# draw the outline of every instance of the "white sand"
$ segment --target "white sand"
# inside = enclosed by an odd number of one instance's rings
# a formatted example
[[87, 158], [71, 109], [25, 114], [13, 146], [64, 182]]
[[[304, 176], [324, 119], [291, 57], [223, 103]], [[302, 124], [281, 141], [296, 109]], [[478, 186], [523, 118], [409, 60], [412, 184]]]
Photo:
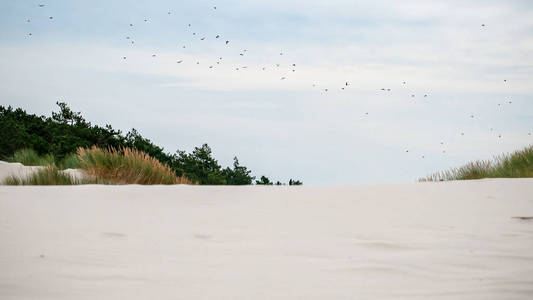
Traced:
[[0, 299], [485, 299], [533, 299], [533, 221], [513, 220], [512, 216], [533, 216], [533, 179], [502, 179], [463, 182], [307, 187], [103, 186], [40, 187], [0, 187]]

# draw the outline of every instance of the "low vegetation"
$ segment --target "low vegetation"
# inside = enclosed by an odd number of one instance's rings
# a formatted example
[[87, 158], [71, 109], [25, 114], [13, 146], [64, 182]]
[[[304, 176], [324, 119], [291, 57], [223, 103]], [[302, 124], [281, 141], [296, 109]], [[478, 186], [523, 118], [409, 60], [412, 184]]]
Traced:
[[461, 167], [451, 169], [446, 171], [435, 173], [424, 178], [419, 179], [419, 181], [438, 181], [463, 180], [489, 178], [510, 178], [533, 177], [533, 145], [522, 150], [509, 154], [497, 156], [492, 161], [478, 161], [469, 163]]
[[138, 150], [127, 148], [106, 150], [97, 147], [93, 147], [89, 149], [81, 148], [78, 149], [78, 163], [81, 168], [87, 171], [90, 176], [116, 184], [143, 184], [147, 185], [156, 184], [191, 184], [194, 183], [184, 176], [178, 177], [170, 167], [161, 163], [156, 159]]
[[16, 151], [12, 156], [7, 159], [8, 162], [18, 162], [26, 166], [43, 166], [50, 165], [54, 164], [54, 158], [51, 154], [39, 155], [35, 150], [31, 149], [24, 148]]
[[[51, 117], [39, 116], [27, 113], [23, 110], [0, 106], [0, 160], [8, 160], [14, 162], [20, 162], [26, 165], [49, 165], [54, 164], [58, 169], [79, 168], [79, 157], [77, 152], [79, 148], [88, 149], [92, 147], [97, 147], [101, 149], [123, 149], [118, 152], [127, 148], [144, 153], [170, 169], [179, 178], [187, 178], [199, 184], [220, 185], [246, 185], [253, 184], [256, 177], [234, 157], [234, 162], [232, 167], [223, 168], [213, 156], [211, 149], [207, 144], [197, 147], [190, 153], [178, 150], [173, 154], [164, 152], [163, 148], [156, 145], [142, 136], [135, 128], [124, 135], [120, 130], [113, 129], [111, 125], [100, 126], [92, 124], [84, 119], [80, 112], [75, 112], [63, 102], [57, 102], [60, 112], [53, 112]], [[256, 184], [273, 184], [266, 176], [261, 176], [261, 180], [256, 180]], [[297, 180], [290, 180], [289, 185], [302, 183]], [[276, 184], [285, 184], [278, 181]]]
[[5, 179], [1, 184], [8, 185], [66, 185], [89, 184], [103, 184], [107, 182], [95, 178], [77, 179], [63, 172], [54, 166], [52, 165], [43, 168], [35, 172], [28, 177], [20, 178], [16, 176], [11, 176]]

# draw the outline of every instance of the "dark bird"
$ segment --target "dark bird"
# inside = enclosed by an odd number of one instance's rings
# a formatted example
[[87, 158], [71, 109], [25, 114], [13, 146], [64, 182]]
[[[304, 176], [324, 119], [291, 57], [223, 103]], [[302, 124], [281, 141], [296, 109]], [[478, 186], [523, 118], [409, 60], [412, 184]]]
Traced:
[[482, 27], [485, 27], [485, 24], [481, 24]]
[[404, 84], [406, 84], [405, 80], [403, 83]]
[[342, 87], [341, 90], [344, 90], [346, 88]]
[[128, 37], [127, 35], [126, 39], [130, 39], [129, 35]]
[[412, 96], [411, 94], [411, 97], [415, 97], [414, 93]]
[[214, 68], [212, 67], [214, 66], [209, 66], [210, 69]]
[[179, 64], [183, 62], [183, 61], [184, 60], [180, 60], [176, 62]]
[[168, 11], [168, 15], [172, 14], [171, 13], [171, 11]]
[[215, 38], [217, 38], [217, 39], [221, 36], [218, 35], [217, 34]]
[[381, 88], [382, 91], [385, 91], [385, 88]]
[[243, 56], [245, 54], [241, 53], [240, 52], [240, 56]]
[[202, 38], [200, 40], [204, 41], [202, 40], [205, 40], [205, 37]]
[[187, 48], [185, 47], [187, 46], [182, 46], [183, 49]]
[[406, 150], [406, 152], [409, 152], [409, 150]]
[[283, 55], [282, 51], [280, 54], [281, 55]]
[[32, 33], [29, 33], [29, 36], [32, 36]]
[[292, 64], [293, 67], [297, 66], [295, 65], [297, 64]]
[[504, 78], [504, 82], [507, 82], [506, 78], [505, 80]]
[[281, 66], [279, 65], [281, 64], [276, 64], [277, 67]]
[[424, 97], [427, 97], [429, 95], [425, 94]]
[[220, 57], [219, 56], [219, 60], [222, 60], [224, 58]]
[[327, 90], [329, 89], [325, 89], [325, 92], [329, 91]]
[[225, 44], [228, 45], [229, 44], [229, 40], [226, 40]]
[[285, 77], [281, 77], [280, 81], [281, 80], [285, 80], [287, 78]]
[[201, 63], [197, 62], [197, 66], [198, 65]]
[[474, 115], [470, 115], [470, 118], [474, 118]]
[[149, 20], [145, 19], [144, 18], [144, 22], [147, 22]]
[[264, 66], [262, 69], [263, 71], [267, 69], [265, 68]]
[[152, 57], [156, 57], [156, 54], [152, 54]]
[[123, 58], [125, 61], [126, 57], [126, 56], [124, 56]]
[[39, 7], [45, 7], [47, 5], [43, 4], [39, 4]]
[[191, 24], [188, 24], [188, 27], [191, 27]]
[[193, 32], [193, 35], [195, 35], [197, 34]]
[[507, 102], [510, 104], [512, 104], [512, 101]]
[[368, 115], [370, 113], [366, 112], [365, 115]]
[[390, 87], [388, 90], [387, 88], [387, 91], [391, 91]]
[[501, 138], [502, 136], [500, 133], [498, 137]]
[[347, 82], [344, 84], [347, 86], [350, 84]]
[[51, 20], [54, 18], [51, 16], [48, 18]]
[[30, 22], [32, 21], [29, 19], [27, 19], [28, 24]]
[[132, 27], [133, 27], [133, 24], [131, 22], [129, 26]]
[[422, 154], [422, 158], [425, 158], [424, 154], [423, 156]]
[[292, 71], [293, 72], [295, 72], [294, 68]]
[[215, 11], [217, 8], [215, 5], [214, 7]]

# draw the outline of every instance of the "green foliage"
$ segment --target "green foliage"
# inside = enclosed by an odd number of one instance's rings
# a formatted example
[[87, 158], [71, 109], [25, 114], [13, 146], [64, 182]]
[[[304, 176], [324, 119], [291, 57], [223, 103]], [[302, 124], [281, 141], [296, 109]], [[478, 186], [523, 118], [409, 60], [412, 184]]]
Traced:
[[[82, 117], [81, 113], [71, 110], [65, 102], [56, 102], [59, 112], [52, 112], [52, 117], [38, 116], [29, 114], [19, 108], [0, 106], [0, 160], [10, 159], [18, 149], [33, 149], [36, 155], [32, 154], [27, 158], [12, 158], [16, 161], [25, 161], [29, 165], [54, 164], [54, 158], [59, 169], [74, 168], [79, 168], [79, 162], [75, 154], [78, 148], [89, 148], [94, 146], [104, 149], [117, 149], [130, 148], [138, 150], [156, 159], [163, 164], [167, 165], [179, 176], [185, 176], [200, 184], [228, 184], [235, 185], [252, 184], [255, 178], [246, 167], [240, 165], [238, 159], [234, 158], [233, 168], [228, 167], [223, 169], [213, 157], [210, 147], [206, 144], [195, 148], [192, 153], [186, 153], [178, 150], [174, 155], [165, 153], [163, 148], [154, 144], [143, 136], [134, 128], [124, 136], [119, 130], [115, 130], [109, 125], [102, 126], [93, 125]], [[262, 180], [255, 182], [267, 182], [263, 184], [273, 184], [266, 176], [266, 181]]]
[[63, 170], [68, 169], [74, 169], [81, 168], [79, 156], [75, 153], [72, 153], [67, 155], [64, 159], [59, 162], [58, 165], [59, 169]]
[[228, 167], [222, 171], [222, 172], [226, 179], [226, 184], [231, 185], [251, 185], [255, 177], [251, 175], [251, 171], [244, 166], [240, 165], [237, 157], [234, 157], [233, 170]]
[[200, 147], [195, 147], [192, 153], [188, 154], [186, 152], [178, 150], [175, 159], [175, 164], [178, 170], [180, 170], [187, 177], [200, 184], [217, 185], [222, 185], [227, 183], [224, 175], [218, 162], [212, 156], [211, 148], [206, 143]]
[[268, 177], [267, 177], [263, 175], [264, 176], [261, 176], [260, 180], [256, 180], [256, 184], [259, 185], [273, 185], [273, 184]]
[[533, 177], [533, 145], [521, 150], [510, 154], [498, 156], [492, 161], [481, 161], [471, 162], [461, 167], [451, 169], [446, 171], [435, 173], [424, 178], [419, 179], [419, 181], [438, 181], [461, 180], [479, 179], [486, 178], [510, 178]]
[[295, 185], [302, 185], [302, 182], [297, 180], [290, 179], [289, 182], [289, 184], [290, 186]]
[[24, 148], [16, 151], [12, 156], [7, 159], [8, 162], [17, 162], [21, 163], [26, 166], [45, 166], [52, 165], [55, 163], [53, 155], [47, 154], [40, 156], [35, 150], [31, 149]]

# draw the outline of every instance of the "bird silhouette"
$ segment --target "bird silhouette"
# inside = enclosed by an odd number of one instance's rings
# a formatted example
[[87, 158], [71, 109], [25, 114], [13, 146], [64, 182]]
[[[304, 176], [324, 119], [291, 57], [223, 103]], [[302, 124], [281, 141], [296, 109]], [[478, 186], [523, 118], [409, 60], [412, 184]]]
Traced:
[[227, 46], [229, 44], [229, 40], [226, 40], [225, 43]]
[[41, 8], [46, 6], [46, 4], [40, 4], [37, 6], [41, 7]]
[[176, 62], [179, 64], [183, 62], [183, 61], [184, 60], [180, 60]]

